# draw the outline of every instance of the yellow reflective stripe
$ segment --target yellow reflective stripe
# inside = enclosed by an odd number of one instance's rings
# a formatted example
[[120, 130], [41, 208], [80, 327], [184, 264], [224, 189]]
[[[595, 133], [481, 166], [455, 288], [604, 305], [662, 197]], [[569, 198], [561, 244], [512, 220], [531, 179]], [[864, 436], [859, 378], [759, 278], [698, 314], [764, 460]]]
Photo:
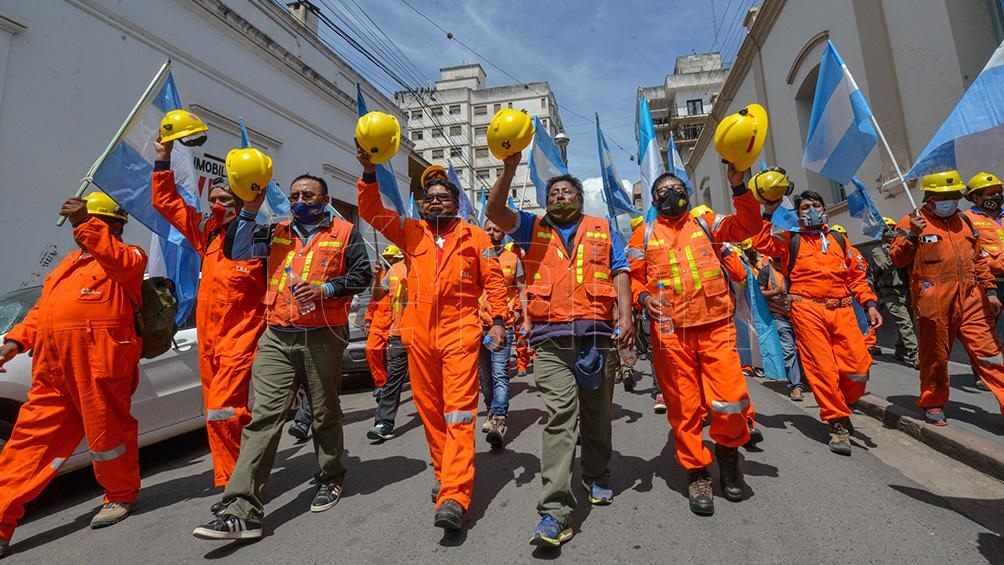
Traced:
[[669, 285], [672, 281], [669, 279], [664, 279], [656, 281], [657, 286], [661, 284], [664, 287]]
[[601, 239], [607, 239], [608, 237], [607, 233], [601, 232], [587, 232], [585, 237], [589, 237]]
[[307, 255], [305, 261], [301, 277], [301, 280], [307, 281], [309, 276], [312, 261], [313, 251], [309, 251]]
[[536, 232], [536, 236], [539, 238], [547, 239], [551, 239], [555, 236], [554, 235], [553, 233], [545, 232]]
[[584, 251], [584, 247], [581, 243], [577, 246], [576, 269], [576, 277], [577, 283], [583, 283], [583, 268], [584, 260], [583, 255]]
[[565, 259], [564, 254], [561, 249], [557, 248], [555, 248], [556, 250], [557, 256], [558, 254], [559, 259], [563, 260]]
[[274, 236], [272, 240], [273, 245], [274, 244], [285, 245], [289, 245], [293, 242], [289, 239], [283, 238], [282, 237]]
[[608, 280], [609, 278], [608, 274], [600, 272], [596, 272], [595, 274], [594, 272], [594, 277], [598, 279]]
[[648, 246], [653, 247], [657, 246], [664, 245], [664, 239], [649, 239], [648, 244]]
[[670, 264], [673, 276], [673, 283], [675, 290], [678, 294], [682, 294], [683, 290], [682, 287], [682, 282], [680, 276], [680, 271], [674, 250], [669, 250], [670, 258]]
[[685, 252], [692, 275], [694, 282], [696, 291], [701, 289], [701, 280], [699, 274], [697, 270], [696, 263], [690, 246], [685, 246]]
[[533, 280], [537, 280], [542, 278], [540, 273], [535, 273], [533, 278], [535, 279]]
[[692, 232], [690, 237], [693, 239], [694, 238], [702, 237], [704, 235], [703, 231], [696, 231]]
[[278, 285], [279, 283], [279, 279], [271, 278], [273, 279], [269, 279], [269, 284], [272, 285]]
[[1002, 245], [1004, 245], [1004, 230], [997, 230], [998, 239], [999, 239]]
[[319, 247], [342, 247], [344, 242], [339, 241], [325, 241], [317, 243]]
[[702, 274], [703, 278], [708, 279], [719, 277], [721, 273], [721, 269], [716, 269], [711, 271], [707, 271]]
[[295, 251], [288, 251], [286, 259], [283, 265], [283, 271], [279, 281], [277, 291], [282, 292], [285, 286], [287, 278], [287, 273], [285, 272], [285, 268], [290, 266], [295, 255]]

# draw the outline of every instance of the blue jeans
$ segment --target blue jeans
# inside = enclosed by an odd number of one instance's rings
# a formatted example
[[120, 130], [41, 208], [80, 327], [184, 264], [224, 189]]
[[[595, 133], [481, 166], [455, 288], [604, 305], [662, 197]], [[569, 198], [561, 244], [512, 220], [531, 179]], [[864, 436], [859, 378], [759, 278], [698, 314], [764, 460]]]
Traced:
[[801, 370], [798, 354], [795, 341], [795, 335], [789, 318], [785, 316], [772, 312], [771, 314], [778, 332], [782, 348], [786, 370], [789, 390], [795, 388], [803, 388]]
[[479, 355], [479, 374], [482, 394], [485, 400], [486, 406], [493, 415], [506, 416], [509, 408], [509, 372], [510, 358], [513, 346], [514, 333], [512, 328], [507, 328], [505, 335], [505, 345], [500, 351], [494, 352], [482, 344]]

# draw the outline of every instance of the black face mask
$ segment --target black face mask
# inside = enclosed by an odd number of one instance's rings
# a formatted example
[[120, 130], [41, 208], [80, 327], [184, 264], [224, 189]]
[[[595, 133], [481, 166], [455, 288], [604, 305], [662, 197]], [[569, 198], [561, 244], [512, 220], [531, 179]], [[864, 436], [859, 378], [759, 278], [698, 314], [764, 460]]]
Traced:
[[986, 197], [980, 205], [980, 207], [986, 211], [996, 213], [1000, 212], [1001, 208], [1004, 203], [1004, 194], [997, 194]]
[[684, 213], [686, 213], [689, 207], [689, 199], [686, 192], [678, 191], [670, 191], [666, 196], [659, 201], [658, 211], [662, 215], [671, 218], [677, 217]]

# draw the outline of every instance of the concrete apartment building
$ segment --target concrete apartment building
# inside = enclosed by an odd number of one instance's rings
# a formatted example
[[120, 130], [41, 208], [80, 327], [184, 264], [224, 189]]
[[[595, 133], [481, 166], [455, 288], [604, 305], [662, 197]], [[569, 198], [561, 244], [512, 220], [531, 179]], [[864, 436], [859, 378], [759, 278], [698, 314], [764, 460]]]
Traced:
[[[635, 108], [637, 113], [638, 102], [643, 95], [648, 102], [661, 154], [668, 167], [668, 155], [667, 151], [671, 132], [683, 162], [687, 161], [694, 146], [701, 133], [708, 116], [714, 106], [719, 92], [729, 71], [723, 67], [720, 52], [712, 52], [677, 57], [673, 73], [666, 76], [663, 84], [638, 88]], [[640, 183], [634, 185], [634, 200], [640, 204]]]
[[[502, 172], [502, 163], [489, 153], [486, 138], [488, 125], [496, 112], [505, 107], [521, 110], [532, 116], [538, 116], [552, 138], [563, 131], [559, 110], [550, 86], [546, 81], [493, 87], [486, 87], [486, 74], [480, 63], [440, 68], [440, 80], [436, 81], [434, 89], [418, 92], [397, 92], [394, 99], [406, 115], [408, 122], [407, 137], [414, 145], [416, 153], [430, 162], [446, 166], [452, 163], [464, 188], [476, 207], [480, 198], [480, 191], [489, 189]], [[533, 211], [540, 210], [528, 173], [527, 162], [530, 152], [525, 150], [513, 184], [513, 199], [519, 206], [521, 199], [523, 209]]]
[[[837, 2], [807, 2], [764, 0], [758, 9], [751, 10], [744, 22], [746, 35], [686, 165], [697, 190], [698, 203], [705, 203], [720, 211], [728, 211], [732, 205], [724, 168], [712, 144], [715, 127], [723, 117], [754, 101], [766, 107], [771, 122], [763, 154], [768, 164], [785, 167], [798, 192], [807, 188], [821, 193], [827, 201], [830, 222], [844, 224], [854, 244], [867, 244], [860, 232], [860, 220], [848, 216], [844, 187], [801, 167], [821, 56], [827, 39], [834, 43], [867, 100], [903, 172], [907, 171], [1004, 37], [1001, 2], [989, 0], [852, 0]], [[895, 176], [893, 165], [880, 143], [871, 153], [856, 176], [869, 187], [878, 208], [884, 215], [899, 218], [909, 212], [909, 202]], [[987, 170], [1000, 172], [1001, 163], [986, 163]]]

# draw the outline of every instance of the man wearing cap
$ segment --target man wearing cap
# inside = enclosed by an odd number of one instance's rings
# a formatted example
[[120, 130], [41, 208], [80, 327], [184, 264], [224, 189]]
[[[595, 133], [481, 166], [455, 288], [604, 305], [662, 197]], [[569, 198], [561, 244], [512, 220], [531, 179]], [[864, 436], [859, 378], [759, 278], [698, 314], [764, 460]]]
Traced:
[[[386, 337], [386, 380], [377, 393], [377, 408], [374, 415], [374, 426], [367, 431], [367, 437], [372, 440], [382, 442], [393, 438], [396, 414], [400, 405], [400, 398], [403, 385], [408, 376], [408, 366], [407, 351], [401, 340], [401, 320], [407, 300], [407, 271], [404, 261], [404, 253], [395, 245], [388, 245], [381, 254], [390, 266], [379, 282], [380, 302], [386, 302], [387, 320], [384, 330]], [[372, 325], [370, 329], [371, 335], [374, 330]]]
[[871, 251], [874, 268], [874, 280], [876, 289], [886, 310], [896, 323], [897, 337], [895, 345], [895, 358], [919, 370], [918, 345], [905, 272], [894, 265], [889, 254], [890, 245], [893, 239], [897, 222], [892, 218], [884, 217], [885, 226], [881, 242], [873, 247]]

